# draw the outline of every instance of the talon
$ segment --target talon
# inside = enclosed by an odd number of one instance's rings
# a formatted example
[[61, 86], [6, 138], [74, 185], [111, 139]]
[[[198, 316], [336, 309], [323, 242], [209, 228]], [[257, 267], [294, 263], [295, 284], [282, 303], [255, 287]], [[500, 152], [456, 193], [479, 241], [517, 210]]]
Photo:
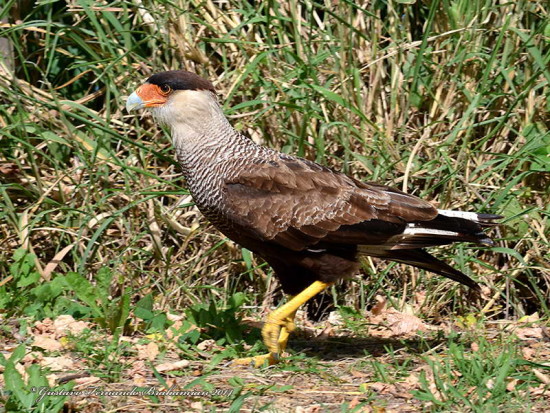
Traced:
[[270, 366], [279, 363], [279, 358], [278, 354], [268, 353], [263, 355], [244, 358], [240, 358], [232, 361], [232, 365], [237, 366], [242, 366], [244, 365], [252, 367], [257, 368], [263, 367], [266, 363]]
[[309, 299], [330, 286], [331, 284], [316, 281], [285, 304], [268, 315], [262, 329], [262, 335], [264, 343], [270, 352], [265, 355], [234, 360], [234, 364], [238, 365], [247, 364], [251, 364], [256, 367], [260, 367], [264, 365], [266, 360], [270, 366], [279, 362], [288, 342], [289, 335], [296, 327], [294, 320], [297, 309]]

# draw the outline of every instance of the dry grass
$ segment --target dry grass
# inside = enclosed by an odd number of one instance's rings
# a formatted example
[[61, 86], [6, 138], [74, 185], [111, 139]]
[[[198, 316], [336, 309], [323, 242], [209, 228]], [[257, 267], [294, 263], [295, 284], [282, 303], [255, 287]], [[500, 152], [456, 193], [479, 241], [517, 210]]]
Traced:
[[[240, 2], [188, 1], [151, 3], [136, 1], [110, 5], [73, 1], [67, 6], [56, 3], [13, 9], [1, 27], [12, 53], [1, 61], [0, 80], [0, 240], [0, 313], [11, 315], [54, 316], [75, 308], [54, 298], [38, 307], [32, 289], [74, 270], [95, 284], [98, 271], [105, 267], [114, 275], [107, 293], [116, 301], [127, 295], [132, 304], [152, 292], [157, 310], [180, 309], [205, 301], [224, 303], [237, 291], [244, 291], [251, 309], [276, 304], [281, 297], [271, 271], [221, 235], [193, 209], [166, 134], [146, 115], [140, 118], [123, 113], [124, 99], [147, 76], [159, 70], [181, 68], [194, 71], [213, 80], [233, 124], [258, 142], [320, 162], [364, 180], [375, 180], [392, 185], [430, 200], [439, 207], [504, 214], [504, 225], [493, 232], [498, 247], [480, 250], [464, 244], [437, 253], [488, 287], [483, 301], [471, 303], [465, 290], [453, 283], [408, 267], [368, 261], [363, 265], [362, 276], [339, 288], [334, 298], [340, 304], [364, 310], [382, 293], [400, 310], [423, 295], [422, 316], [436, 320], [454, 314], [476, 313], [487, 319], [511, 319], [538, 312], [547, 318], [550, 286], [548, 235], [549, 163], [548, 103], [550, 72], [548, 9], [543, 1], [518, 2], [445, 0], [407, 5], [395, 2]], [[39, 279], [23, 288], [10, 264], [18, 247], [34, 253]]]

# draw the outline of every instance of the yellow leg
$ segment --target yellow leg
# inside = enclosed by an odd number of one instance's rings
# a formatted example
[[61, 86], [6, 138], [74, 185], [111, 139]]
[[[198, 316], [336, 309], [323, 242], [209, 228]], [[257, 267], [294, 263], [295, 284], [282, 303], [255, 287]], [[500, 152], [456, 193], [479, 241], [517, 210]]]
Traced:
[[234, 364], [251, 364], [257, 367], [263, 366], [266, 362], [270, 365], [278, 363], [281, 353], [285, 350], [289, 335], [295, 328], [294, 319], [296, 312], [300, 306], [316, 295], [333, 284], [316, 281], [311, 285], [294, 297], [288, 302], [269, 314], [262, 329], [262, 338], [270, 353], [264, 355], [234, 360]]

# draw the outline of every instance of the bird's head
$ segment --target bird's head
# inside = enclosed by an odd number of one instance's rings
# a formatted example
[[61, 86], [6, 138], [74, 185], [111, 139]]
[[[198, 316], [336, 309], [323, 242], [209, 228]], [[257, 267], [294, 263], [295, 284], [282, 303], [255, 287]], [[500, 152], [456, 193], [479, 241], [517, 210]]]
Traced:
[[211, 82], [202, 78], [194, 73], [182, 70], [176, 70], [157, 73], [150, 77], [129, 96], [126, 103], [127, 111], [144, 108], [150, 108], [154, 117], [174, 129], [184, 127], [194, 129], [200, 128], [213, 117], [221, 113], [217, 102], [215, 90]]

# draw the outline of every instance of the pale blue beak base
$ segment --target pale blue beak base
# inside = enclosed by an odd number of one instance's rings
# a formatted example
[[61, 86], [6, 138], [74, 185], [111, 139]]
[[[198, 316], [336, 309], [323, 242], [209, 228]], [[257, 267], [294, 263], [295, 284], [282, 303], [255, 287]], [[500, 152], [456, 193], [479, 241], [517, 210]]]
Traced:
[[142, 99], [135, 93], [137, 92], [133, 92], [127, 99], [126, 106], [126, 110], [129, 112], [136, 109], [140, 109], [144, 107], [144, 103]]

